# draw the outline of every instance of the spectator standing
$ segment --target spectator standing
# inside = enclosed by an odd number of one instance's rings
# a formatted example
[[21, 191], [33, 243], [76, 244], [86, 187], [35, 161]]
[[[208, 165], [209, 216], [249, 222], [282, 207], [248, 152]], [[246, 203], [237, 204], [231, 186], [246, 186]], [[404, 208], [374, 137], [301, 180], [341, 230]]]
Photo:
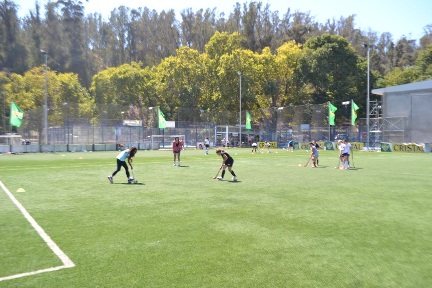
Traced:
[[205, 151], [206, 149], [205, 154], [208, 155], [209, 148], [210, 146], [210, 142], [208, 137], [206, 137], [204, 141]]
[[172, 143], [172, 149], [174, 157], [174, 165], [172, 166], [176, 166], [176, 160], [177, 158], [178, 164], [177, 166], [180, 167], [180, 157], [181, 151], [183, 148], [183, 141], [181, 141], [180, 142], [179, 137], [175, 137], [173, 142]]

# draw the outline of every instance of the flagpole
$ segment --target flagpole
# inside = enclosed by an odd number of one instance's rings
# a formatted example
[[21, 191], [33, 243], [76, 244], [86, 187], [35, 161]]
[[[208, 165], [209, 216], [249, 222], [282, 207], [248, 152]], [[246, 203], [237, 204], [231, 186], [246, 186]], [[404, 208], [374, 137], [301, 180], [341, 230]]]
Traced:
[[351, 130], [352, 135], [354, 130], [353, 128], [355, 123], [355, 121], [353, 121], [353, 118], [354, 114], [353, 116], [354, 110], [353, 103], [353, 99], [351, 99], [351, 117], [350, 121], [351, 119], [351, 125], [352, 127]]
[[6, 134], [6, 112], [5, 99], [5, 95], [4, 91], [2, 91], [3, 101], [3, 111], [4, 109], [3, 114], [3, 131], [4, 129], [3, 133]]
[[241, 85], [242, 75], [240, 71], [238, 71], [239, 79], [239, 147], [243, 146], [242, 145], [241, 124], [241, 114], [242, 110], [241, 101], [242, 96], [241, 93]]
[[367, 151], [369, 151], [370, 147], [370, 114], [370, 65], [370, 49], [372, 45], [365, 43], [363, 43], [363, 47], [367, 49], [367, 88], [366, 111], [367, 116], [366, 114], [367, 120], [366, 118], [367, 140], [366, 138]]
[[12, 109], [13, 101], [11, 104], [9, 118], [9, 124], [10, 128], [9, 130], [12, 134], [13, 130], [12, 132], [13, 126], [10, 120], [11, 120], [12, 114]]
[[44, 87], [44, 105], [43, 109], [44, 127], [44, 144], [47, 145], [48, 143], [48, 108], [47, 99], [48, 95], [47, 80], [47, 59], [48, 55], [46, 51], [42, 50], [39, 51], [44, 55], [45, 64], [44, 67], [44, 76], [45, 80]]
[[331, 132], [330, 128], [331, 130], [330, 121], [330, 101], [328, 101], [328, 119], [329, 135], [329, 141], [331, 141]]

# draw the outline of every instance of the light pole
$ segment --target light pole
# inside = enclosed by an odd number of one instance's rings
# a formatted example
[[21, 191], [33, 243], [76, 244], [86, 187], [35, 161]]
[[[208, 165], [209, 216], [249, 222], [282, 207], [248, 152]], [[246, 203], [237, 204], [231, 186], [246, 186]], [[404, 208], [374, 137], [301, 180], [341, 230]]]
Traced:
[[67, 136], [67, 149], [69, 149], [69, 140], [70, 128], [69, 130], [70, 125], [69, 122], [70, 124], [69, 111], [69, 103], [64, 101], [63, 106], [66, 106], [67, 112], [67, 134], [66, 132]]
[[44, 79], [45, 77], [44, 84], [44, 105], [43, 109], [44, 127], [44, 144], [47, 145], [48, 143], [48, 112], [47, 99], [48, 95], [47, 78], [47, 61], [48, 55], [46, 51], [42, 50], [39, 51], [44, 55], [44, 64], [45, 62], [44, 69]]
[[237, 72], [237, 73], [239, 76], [239, 140], [240, 142], [239, 147], [243, 146], [242, 145], [241, 124], [242, 126], [241, 117], [242, 110], [241, 101], [241, 95], [242, 97], [241, 89], [242, 75], [240, 71]]
[[366, 113], [367, 113], [367, 138], [367, 150], [369, 150], [370, 140], [370, 45], [365, 43], [363, 45], [367, 50], [367, 101], [366, 105], [367, 109]]
[[3, 118], [2, 116], [3, 120], [3, 133], [6, 134], [6, 122], [5, 118], [6, 120], [5, 114], [6, 116], [6, 111], [5, 96], [4, 90], [2, 91], [3, 101]]
[[278, 107], [277, 110], [277, 120], [276, 134], [277, 132], [277, 128], [279, 128], [279, 134], [277, 134], [277, 136], [276, 141], [281, 142], [282, 140], [283, 123], [281, 114], [284, 108], [285, 107]]

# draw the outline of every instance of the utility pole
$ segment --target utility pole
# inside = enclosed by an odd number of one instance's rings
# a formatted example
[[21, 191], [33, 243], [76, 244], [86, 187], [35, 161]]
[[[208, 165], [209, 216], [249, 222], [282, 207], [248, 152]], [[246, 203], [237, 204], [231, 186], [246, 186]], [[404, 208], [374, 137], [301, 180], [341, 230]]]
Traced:
[[241, 101], [242, 97], [241, 88], [242, 78], [242, 74], [239, 70], [238, 72], [239, 78], [239, 147], [243, 146], [242, 145], [242, 141], [241, 128], [242, 123], [241, 118], [242, 108], [241, 104], [243, 103]]
[[45, 80], [44, 89], [44, 101], [43, 112], [44, 126], [43, 130], [44, 138], [44, 144], [47, 145], [48, 143], [48, 107], [47, 105], [48, 91], [47, 66], [47, 61], [48, 55], [46, 51], [42, 50], [39, 51], [44, 55], [45, 66], [44, 67], [44, 76]]
[[367, 148], [365, 149], [369, 150], [370, 148], [370, 49], [371, 45], [365, 43], [364, 42], [363, 47], [367, 49], [367, 98], [366, 102], [367, 118], [367, 144]]

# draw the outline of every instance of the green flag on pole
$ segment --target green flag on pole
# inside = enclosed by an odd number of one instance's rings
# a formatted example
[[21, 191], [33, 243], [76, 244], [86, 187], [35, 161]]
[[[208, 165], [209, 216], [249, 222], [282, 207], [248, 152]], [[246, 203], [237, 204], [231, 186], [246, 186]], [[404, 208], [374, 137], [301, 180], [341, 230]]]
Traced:
[[252, 118], [249, 112], [247, 110], [246, 113], [246, 123], [245, 125], [247, 130], [251, 130], [251, 126]]
[[11, 103], [10, 114], [10, 125], [13, 126], [20, 127], [22, 123], [23, 115], [24, 117], [24, 112], [13, 102]]
[[158, 124], [160, 129], [162, 129], [166, 128], [166, 123], [165, 116], [162, 111], [161, 111], [159, 107], [158, 110]]
[[335, 112], [337, 111], [337, 107], [336, 107], [329, 102], [329, 125], [334, 126], [335, 124]]
[[353, 102], [355, 101], [352, 101], [351, 110], [352, 110], [351, 117], [351, 124], [354, 125], [355, 125], [355, 122], [357, 118], [357, 110], [360, 108]]

